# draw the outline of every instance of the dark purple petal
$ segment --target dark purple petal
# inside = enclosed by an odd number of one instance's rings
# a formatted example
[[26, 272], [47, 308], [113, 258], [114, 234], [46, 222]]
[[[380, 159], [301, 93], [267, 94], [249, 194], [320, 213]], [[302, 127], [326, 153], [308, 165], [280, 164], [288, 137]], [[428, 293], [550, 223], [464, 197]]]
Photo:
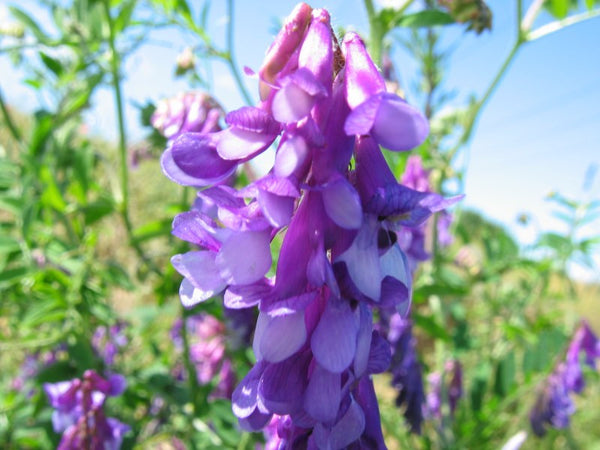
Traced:
[[251, 432], [255, 432], [260, 430], [266, 426], [269, 422], [272, 419], [273, 415], [264, 413], [257, 409], [252, 412], [250, 416], [243, 418], [239, 419], [239, 423], [241, 428], [245, 431]]
[[265, 370], [259, 384], [259, 395], [265, 407], [270, 411], [276, 414], [284, 415], [292, 413], [301, 408], [303, 398], [307, 383], [307, 373], [310, 360], [310, 354], [306, 352], [304, 353], [296, 354], [284, 361], [274, 364], [269, 364]]
[[[232, 165], [229, 170], [213, 178], [204, 179], [195, 177], [184, 172], [175, 162], [173, 158], [172, 149], [168, 148], [163, 154], [161, 158], [161, 166], [164, 174], [171, 180], [179, 184], [186, 186], [202, 187], [208, 185], [220, 182], [227, 178], [234, 173], [237, 166], [236, 164]], [[228, 163], [224, 165], [226, 167], [230, 164]], [[221, 172], [222, 167], [217, 172]]]
[[373, 331], [372, 336], [367, 371], [370, 374], [381, 373], [388, 369], [392, 358], [390, 345], [377, 331]]
[[237, 418], [247, 418], [253, 413], [257, 406], [258, 388], [259, 381], [266, 366], [264, 362], [259, 361], [248, 373], [232, 393], [232, 409]]
[[361, 408], [364, 413], [365, 419], [365, 428], [360, 441], [365, 441], [366, 448], [376, 450], [385, 450], [386, 448], [382, 432], [380, 415], [379, 411], [377, 398], [375, 392], [372, 380], [368, 377], [363, 377], [360, 381], [357, 390], [356, 399]]
[[217, 152], [213, 135], [197, 133], [186, 133], [176, 138], [171, 147], [171, 153], [173, 161], [182, 172], [191, 177], [201, 180], [223, 180], [233, 173], [237, 165], [237, 161], [229, 161], [221, 158]]
[[346, 369], [351, 363], [354, 358], [356, 350], [356, 341], [358, 330], [358, 325], [357, 320], [347, 301], [341, 301], [330, 298], [328, 301], [319, 323], [313, 333], [311, 340], [311, 347], [315, 358], [325, 369], [335, 373], [339, 373]]
[[358, 378], [362, 376], [365, 372], [367, 370], [372, 337], [372, 315], [370, 310], [364, 302], [360, 302], [359, 311], [360, 311], [359, 328], [357, 339], [356, 355], [354, 361], [354, 375]]

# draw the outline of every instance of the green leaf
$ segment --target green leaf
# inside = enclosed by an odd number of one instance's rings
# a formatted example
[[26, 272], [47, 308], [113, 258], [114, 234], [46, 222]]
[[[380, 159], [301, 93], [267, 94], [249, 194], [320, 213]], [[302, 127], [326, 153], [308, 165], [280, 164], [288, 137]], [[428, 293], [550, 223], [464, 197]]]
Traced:
[[41, 196], [42, 203], [60, 212], [65, 212], [67, 205], [53, 176], [50, 170], [47, 166], [43, 166], [40, 171], [40, 178], [45, 184], [44, 190]]
[[11, 253], [20, 250], [20, 245], [18, 240], [6, 235], [0, 235], [0, 253]]
[[567, 16], [569, 8], [569, 0], [551, 0], [550, 5], [552, 14], [559, 19], [563, 19]]
[[411, 14], [404, 15], [396, 20], [395, 26], [416, 28], [423, 27], [428, 27], [448, 25], [455, 23], [455, 21], [450, 14], [447, 13], [440, 10], [430, 9]]
[[145, 224], [134, 230], [133, 234], [133, 238], [135, 242], [140, 243], [156, 237], [163, 236], [168, 236], [171, 230], [171, 219], [161, 219], [155, 221], [149, 222]]
[[447, 330], [432, 317], [419, 314], [415, 312], [413, 315], [413, 319], [416, 326], [422, 329], [426, 332], [432, 337], [446, 341], [450, 341], [450, 336]]
[[58, 59], [52, 57], [45, 53], [40, 51], [39, 54], [45, 66], [51, 71], [59, 78], [63, 72], [63, 67], [61, 63]]
[[36, 120], [32, 135], [30, 146], [31, 153], [34, 155], [38, 155], [42, 153], [45, 143], [51, 132], [54, 126], [54, 116], [45, 110], [41, 110], [35, 112], [35, 118]]
[[505, 397], [509, 392], [515, 382], [516, 368], [516, 361], [514, 352], [510, 352], [506, 357], [499, 361], [496, 367], [496, 373], [494, 387], [494, 393], [500, 397]]
[[0, 274], [0, 287], [4, 287], [18, 282], [31, 272], [29, 267], [19, 267], [11, 269], [7, 270], [3, 270]]
[[90, 225], [94, 223], [115, 211], [115, 202], [110, 198], [104, 197], [100, 197], [100, 198], [90, 203], [82, 208], [86, 225]]
[[133, 12], [137, 3], [137, 0], [124, 0], [122, 6], [114, 23], [115, 30], [118, 32], [122, 32], [130, 23]]
[[13, 16], [32, 32], [33, 35], [41, 42], [46, 42], [50, 40], [49, 36], [42, 30], [35, 20], [30, 16], [23, 10], [19, 8], [14, 6], [10, 6], [9, 8]]

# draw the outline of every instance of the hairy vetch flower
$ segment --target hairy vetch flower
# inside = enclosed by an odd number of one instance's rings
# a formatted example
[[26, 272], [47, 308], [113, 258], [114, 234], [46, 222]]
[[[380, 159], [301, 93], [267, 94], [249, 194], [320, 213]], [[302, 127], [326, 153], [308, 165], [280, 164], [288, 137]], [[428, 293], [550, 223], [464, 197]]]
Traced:
[[[192, 209], [174, 218], [173, 233], [197, 248], [171, 258], [174, 266], [184, 277], [180, 290], [181, 302], [188, 308], [222, 293], [225, 307], [236, 309], [258, 306], [259, 313], [252, 343], [257, 362], [232, 394], [233, 410], [244, 430], [258, 430], [269, 424], [274, 416], [282, 416], [277, 434], [293, 448], [385, 448], [371, 375], [386, 370], [391, 360], [391, 347], [373, 326], [373, 308], [404, 316], [410, 307], [411, 272], [396, 233], [403, 227], [419, 227], [431, 214], [442, 210], [458, 199], [447, 200], [436, 194], [420, 192], [398, 183], [385, 161], [381, 146], [393, 151], [406, 151], [422, 143], [428, 134], [428, 121], [403, 99], [386, 90], [384, 79], [370, 58], [359, 35], [349, 32], [340, 44], [333, 33], [328, 12], [300, 3], [293, 11], [267, 53], [259, 74], [261, 103], [227, 113], [224, 129], [211, 133], [187, 133], [175, 138], [163, 155], [162, 166], [166, 176], [183, 185], [203, 187]], [[236, 168], [272, 146], [276, 146], [274, 165], [266, 175], [240, 190], [220, 184], [235, 172]], [[271, 276], [271, 240], [278, 235], [283, 236], [274, 276]]]

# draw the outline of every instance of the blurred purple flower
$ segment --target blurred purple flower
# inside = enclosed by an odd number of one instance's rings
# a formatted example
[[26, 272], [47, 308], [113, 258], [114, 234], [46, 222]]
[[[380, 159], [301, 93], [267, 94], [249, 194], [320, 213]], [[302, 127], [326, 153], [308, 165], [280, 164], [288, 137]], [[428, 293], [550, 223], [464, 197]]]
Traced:
[[116, 374], [110, 375], [108, 379], [102, 377], [92, 370], [87, 370], [84, 374], [82, 379], [77, 379], [56, 383], [44, 383], [44, 389], [51, 405], [55, 410], [52, 416], [54, 432], [63, 433], [58, 450], [74, 450], [83, 448], [96, 450], [119, 449], [124, 435], [129, 431], [130, 427], [113, 418], [106, 418], [103, 408], [106, 396], [119, 396], [126, 388], [126, 381], [123, 376]]
[[120, 349], [124, 348], [128, 343], [128, 339], [125, 333], [125, 331], [128, 326], [126, 322], [120, 321], [109, 327], [102, 325], [97, 327], [92, 337], [91, 343], [94, 350], [98, 356], [102, 358], [106, 366], [109, 367], [114, 364], [114, 360]]
[[[202, 313], [186, 318], [189, 345], [190, 359], [195, 366], [198, 382], [202, 385], [206, 385], [218, 376], [218, 383], [212, 395], [217, 397], [230, 398], [235, 384], [235, 377], [230, 360], [226, 358], [225, 329], [224, 324], [211, 315]], [[182, 321], [178, 318], [171, 329], [171, 336], [176, 347], [180, 352], [184, 348], [181, 334]], [[176, 375], [184, 377], [183, 366], [176, 366]]]
[[158, 102], [156, 109], [151, 118], [151, 124], [156, 129], [167, 139], [173, 140], [185, 132], [192, 132], [207, 133], [219, 130], [219, 121], [223, 114], [222, 109], [216, 101], [206, 93], [200, 92], [188, 92], [186, 93], [181, 93], [172, 98], [162, 100]]
[[584, 361], [591, 369], [596, 369], [597, 362], [600, 358], [600, 341], [593, 332], [586, 321], [582, 320], [572, 339], [567, 351], [566, 360], [558, 364], [554, 371], [545, 382], [537, 397], [535, 404], [530, 413], [530, 423], [535, 434], [540, 437], [544, 435], [548, 426], [560, 429], [565, 428], [569, 425], [570, 417], [575, 412], [575, 406], [570, 396], [571, 391], [580, 394], [585, 386], [580, 356], [583, 351], [585, 357]]

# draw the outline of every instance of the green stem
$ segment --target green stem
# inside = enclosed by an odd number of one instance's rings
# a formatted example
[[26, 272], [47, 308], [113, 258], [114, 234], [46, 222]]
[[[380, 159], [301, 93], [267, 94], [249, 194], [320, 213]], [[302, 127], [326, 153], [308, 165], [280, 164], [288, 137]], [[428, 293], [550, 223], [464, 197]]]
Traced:
[[195, 365], [191, 362], [189, 339], [187, 327], [187, 311], [181, 306], [181, 318], [182, 322], [181, 333], [183, 345], [183, 352], [184, 364], [187, 373], [191, 399], [194, 413], [194, 417], [198, 417], [199, 407], [199, 394], [200, 392]]
[[364, 4], [367, 12], [369, 23], [369, 52], [373, 61], [377, 66], [381, 66], [383, 40], [384, 36], [380, 24], [378, 23], [377, 16], [372, 0], [364, 0]]
[[600, 9], [595, 9], [590, 11], [574, 15], [565, 19], [552, 22], [541, 27], [529, 33], [526, 37], [527, 41], [532, 41], [540, 38], [571, 25], [596, 17], [600, 16]]
[[107, 21], [109, 28], [109, 46], [111, 53], [111, 74], [117, 112], [117, 121], [119, 140], [118, 148], [119, 152], [120, 176], [121, 199], [119, 205], [119, 210], [126, 228], [129, 242], [137, 254], [151, 270], [158, 275], [162, 275], [160, 270], [145, 254], [139, 243], [134, 239], [133, 232], [133, 226], [129, 214], [129, 173], [127, 161], [127, 142], [125, 126], [123, 101], [120, 82], [120, 60], [115, 43], [115, 38], [114, 23], [110, 11], [110, 4], [109, 0], [103, 1]]
[[0, 107], [7, 126], [11, 134], [16, 142], [19, 143], [21, 142], [22, 136], [20, 131], [13, 121], [9, 111], [5, 103], [2, 95], [2, 91], [0, 89]]
[[242, 96], [245, 102], [249, 105], [253, 104], [252, 98], [247, 90], [245, 85], [240, 75], [240, 72], [235, 59], [234, 52], [234, 4], [233, 0], [227, 0], [228, 22], [226, 37], [227, 52], [226, 61], [231, 73]]

